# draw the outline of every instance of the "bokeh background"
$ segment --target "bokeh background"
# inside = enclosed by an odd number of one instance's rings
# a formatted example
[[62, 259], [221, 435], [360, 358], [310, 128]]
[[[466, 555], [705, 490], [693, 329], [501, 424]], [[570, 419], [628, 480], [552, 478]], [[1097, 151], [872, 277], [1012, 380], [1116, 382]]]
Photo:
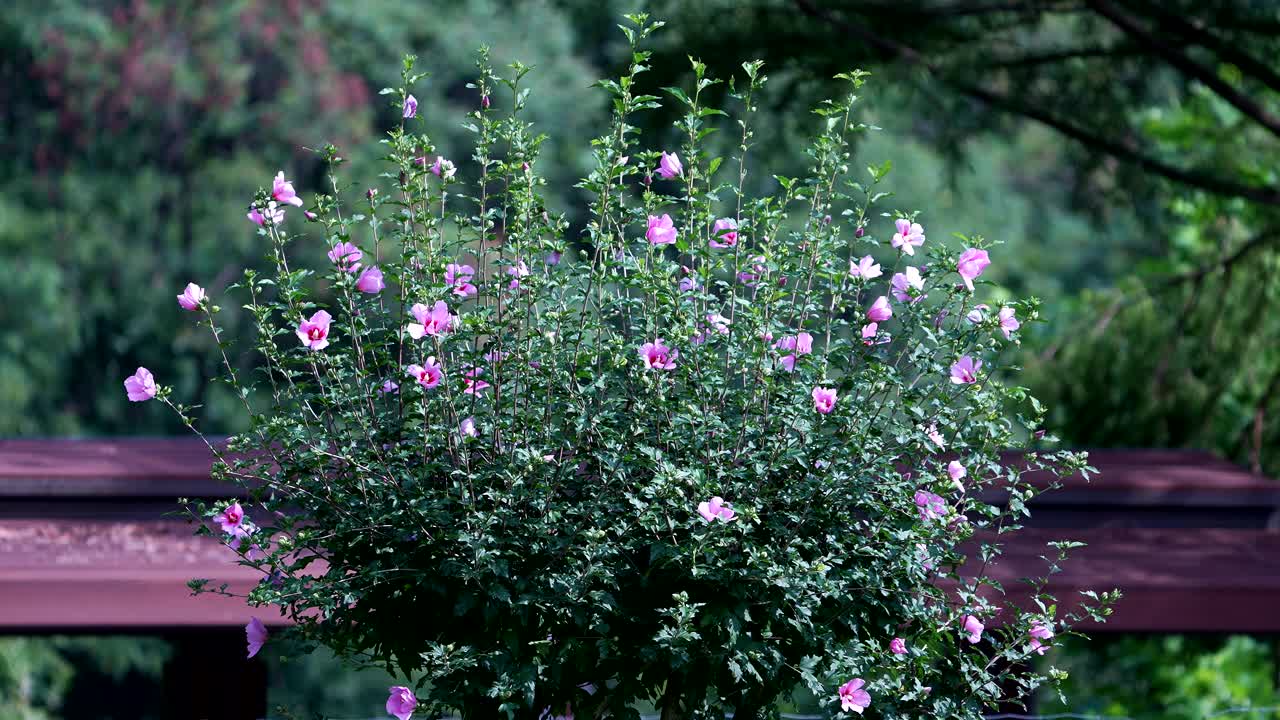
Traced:
[[[573, 183], [590, 161], [586, 142], [608, 117], [605, 96], [590, 86], [624, 63], [620, 15], [642, 9], [666, 20], [646, 82], [654, 88], [683, 82], [692, 54], [724, 78], [749, 59], [764, 58], [770, 79], [764, 100], [759, 160], [775, 174], [796, 174], [813, 117], [805, 111], [832, 90], [834, 73], [858, 67], [873, 72], [861, 105], [863, 119], [880, 127], [859, 145], [859, 163], [893, 162], [894, 206], [923, 209], [929, 235], [978, 234], [1001, 241], [991, 273], [1003, 292], [1043, 297], [1047, 322], [1024, 329], [1025, 382], [1053, 411], [1053, 431], [1073, 447], [1192, 447], [1209, 449], [1259, 473], [1280, 474], [1280, 62], [1280, 3], [1264, 0], [461, 0], [8, 0], [0, 10], [0, 300], [0, 438], [180, 434], [175, 418], [156, 404], [127, 407], [119, 381], [143, 362], [187, 401], [202, 403], [209, 432], [235, 432], [239, 420], [226, 388], [216, 384], [212, 342], [173, 309], [173, 295], [193, 279], [216, 293], [265, 253], [244, 212], [252, 193], [283, 169], [303, 194], [320, 188], [322, 166], [310, 148], [340, 145], [355, 177], [374, 173], [380, 135], [398, 116], [377, 91], [398, 81], [401, 55], [412, 52], [431, 75], [415, 94], [445, 156], [468, 156], [462, 115], [472, 109], [475, 49], [486, 44], [499, 64], [518, 59], [534, 67], [529, 113], [546, 134], [551, 206], [581, 221]], [[1042, 697], [1039, 711], [1098, 713], [1136, 718], [1195, 718], [1240, 705], [1276, 706], [1279, 645], [1275, 638], [1198, 636], [1110, 637], [1089, 644], [1065, 642], [1047, 660], [1070, 670], [1068, 703]], [[0, 638], [0, 718], [148, 717], [167, 647], [152, 638]], [[326, 657], [272, 657], [272, 701], [300, 717], [368, 715], [385, 700], [386, 678], [340, 670]], [[658, 134], [675, 118], [656, 111], [642, 119]], [[244, 328], [233, 311], [222, 322], [233, 336]], [[120, 715], [108, 715], [112, 697], [131, 698]]]

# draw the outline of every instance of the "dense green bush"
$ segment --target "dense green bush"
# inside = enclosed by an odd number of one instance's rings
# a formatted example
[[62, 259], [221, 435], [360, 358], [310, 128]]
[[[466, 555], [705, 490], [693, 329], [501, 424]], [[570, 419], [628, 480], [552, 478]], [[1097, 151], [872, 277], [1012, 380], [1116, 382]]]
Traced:
[[[864, 73], [843, 73], [849, 94], [819, 107], [805, 176], [777, 178], [773, 193], [751, 196], [754, 97], [766, 80], [755, 62], [730, 84], [731, 111], [704, 106], [701, 94], [717, 83], [696, 60], [690, 87], [662, 89], [681, 111], [679, 148], [647, 147], [632, 119], [662, 102], [639, 88], [648, 55], [639, 45], [658, 26], [637, 15], [623, 29], [633, 49], [628, 74], [600, 84], [614, 104], [613, 123], [590, 146], [595, 168], [578, 186], [591, 200], [582, 244], [570, 245], [564, 218], [546, 209], [538, 156], [545, 140], [525, 119], [524, 65], [494, 73], [484, 52], [467, 126], [476, 142], [470, 159], [444, 157], [423, 129], [433, 110], [411, 95], [419, 74], [407, 58], [402, 86], [383, 91], [405, 118], [385, 139], [386, 167], [374, 185], [349, 184], [337, 148], [325, 148], [330, 190], [306, 204], [282, 173], [254, 198], [249, 215], [272, 259], [270, 272], [248, 271], [232, 289], [256, 322], [258, 370], [241, 373], [231, 345], [221, 342], [227, 379], [251, 420], [215, 473], [251, 489], [251, 506], [195, 507], [264, 578], [249, 600], [288, 614], [303, 642], [323, 644], [345, 658], [381, 663], [413, 687], [393, 689], [388, 711], [456, 709], [468, 718], [564, 715], [635, 717], [634, 702], [652, 698], [667, 718], [770, 716], [778, 698], [804, 686], [843, 715], [970, 717], [1045, 680], [1023, 664], [1078, 618], [1043, 592], [1045, 577], [1031, 580], [1031, 605], [1019, 609], [983, 571], [998, 551], [993, 531], [1012, 532], [1035, 490], [1020, 477], [1025, 470], [1085, 471], [1080, 453], [1030, 454], [1025, 464], [1004, 465], [998, 453], [1040, 426], [1043, 409], [1021, 388], [1002, 383], [1020, 323], [1037, 319], [1035, 300], [989, 307], [976, 301], [992, 242], [961, 236], [959, 249], [927, 237], [915, 213], [883, 210], [888, 163], [857, 169], [850, 139], [868, 129], [853, 113]], [[160, 399], [197, 430], [192, 410], [142, 368], [124, 384], [132, 400]], [[192, 286], [178, 300], [218, 336], [219, 292]], [[736, 149], [728, 158], [708, 154], [703, 141], [713, 132], [734, 133]], [[977, 502], [974, 490], [995, 486], [1010, 490], [1007, 510]], [[329, 253], [324, 270], [311, 269], [318, 238]]]

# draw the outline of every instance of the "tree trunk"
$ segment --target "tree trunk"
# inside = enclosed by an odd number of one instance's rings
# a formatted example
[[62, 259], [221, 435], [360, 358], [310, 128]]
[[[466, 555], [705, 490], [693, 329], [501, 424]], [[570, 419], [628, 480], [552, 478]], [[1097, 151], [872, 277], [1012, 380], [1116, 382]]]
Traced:
[[669, 680], [663, 693], [661, 703], [661, 711], [660, 720], [682, 720], [681, 716], [680, 701], [681, 690], [680, 685], [676, 680]]

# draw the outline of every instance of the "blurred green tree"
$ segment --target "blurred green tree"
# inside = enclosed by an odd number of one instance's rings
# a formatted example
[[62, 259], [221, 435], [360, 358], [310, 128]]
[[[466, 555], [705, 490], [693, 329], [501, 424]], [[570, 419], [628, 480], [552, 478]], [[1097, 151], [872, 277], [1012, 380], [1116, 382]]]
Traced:
[[[1046, 659], [1070, 675], [1061, 686], [1068, 703], [1063, 704], [1055, 693], [1043, 691], [1037, 711], [1046, 715], [1064, 712], [1145, 720], [1200, 720], [1221, 713], [1224, 717], [1255, 718], [1273, 717], [1280, 698], [1274, 683], [1276, 669], [1273, 646], [1264, 640], [1242, 635], [1218, 636], [1102, 636], [1086, 642], [1078, 638], [1064, 638]], [[1253, 712], [1239, 710], [1253, 707]]]
[[[255, 262], [264, 254], [244, 214], [253, 192], [281, 169], [305, 192], [322, 181], [312, 148], [333, 141], [357, 164], [380, 153], [373, 127], [385, 127], [395, 111], [376, 92], [395, 78], [401, 54], [409, 50], [430, 58], [431, 78], [421, 99], [423, 112], [439, 118], [442, 152], [462, 146], [461, 115], [480, 100], [465, 84], [473, 75], [474, 50], [484, 42], [502, 42], [492, 53], [499, 64], [519, 58], [539, 67], [531, 115], [540, 125], [570, 134], [605, 110], [588, 86], [595, 74], [575, 52], [575, 34], [565, 15], [544, 2], [527, 2], [509, 10], [487, 0], [426, 5], [408, 0], [207, 3], [196, 0], [158, 1], [23, 0], [0, 14], [0, 233], [0, 256], [13, 279], [0, 290], [0, 436], [178, 432], [179, 428], [163, 413], [134, 413], [126, 423], [120, 381], [143, 361], [138, 348], [172, 348], [167, 358], [148, 353], [146, 361], [156, 374], [205, 404], [206, 425], [214, 432], [232, 430], [241, 420], [226, 388], [208, 384], [215, 355], [167, 299], [193, 280], [216, 293], [235, 278], [231, 269]], [[547, 148], [563, 188], [582, 170], [586, 149], [550, 142]], [[235, 312], [223, 323], [232, 335], [244, 331]]]
[[92, 717], [101, 720], [142, 720], [161, 717], [160, 676], [170, 652], [169, 645], [160, 638], [87, 636], [81, 637], [0, 637], [0, 717], [16, 720], [49, 720]]
[[[1280, 4], [1233, 0], [710, 0], [697, 3], [656, 0], [649, 5], [676, 28], [652, 64], [658, 76], [683, 72], [686, 53], [731, 63], [760, 56], [774, 67], [773, 101], [788, 104], [820, 94], [835, 73], [855, 65], [872, 69], [891, 86], [890, 113], [876, 117], [892, 141], [913, 140], [949, 160], [935, 191], [987, 209], [957, 214], [976, 225], [946, 226], [1007, 240], [995, 280], [1030, 283], [1041, 294], [1084, 291], [1067, 313], [1058, 313], [1038, 344], [1049, 349], [1028, 357], [1036, 392], [1055, 408], [1055, 431], [1077, 446], [1205, 447], [1262, 471], [1280, 472], [1280, 453], [1266, 452], [1280, 441], [1280, 367], [1275, 312], [1280, 254], [1280, 80]], [[614, 7], [608, 3], [560, 0], [587, 27], [599, 26]], [[908, 189], [930, 178], [911, 168]], [[790, 146], [782, 141], [771, 148], [785, 154]]]

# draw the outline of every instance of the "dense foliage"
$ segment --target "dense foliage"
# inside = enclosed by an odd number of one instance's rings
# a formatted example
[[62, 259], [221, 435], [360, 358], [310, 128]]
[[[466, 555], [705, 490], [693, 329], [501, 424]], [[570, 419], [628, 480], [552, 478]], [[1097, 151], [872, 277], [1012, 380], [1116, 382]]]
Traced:
[[[843, 73], [847, 94], [821, 106], [804, 176], [778, 177], [772, 193], [751, 195], [754, 96], [766, 81], [755, 62], [729, 85], [730, 112], [703, 105], [703, 92], [719, 84], [694, 60], [692, 85], [663, 89], [681, 111], [679, 149], [648, 147], [632, 119], [662, 103], [639, 88], [649, 54], [638, 46], [657, 26], [636, 15], [625, 28], [634, 59], [623, 78], [601, 83], [615, 108], [610, 128], [591, 143], [595, 169], [579, 184], [591, 200], [582, 249], [567, 242], [566, 221], [546, 209], [538, 154], [545, 140], [524, 118], [526, 66], [495, 74], [483, 52], [468, 129], [476, 135], [469, 183], [423, 129], [412, 58], [393, 97], [405, 120], [385, 140], [387, 168], [374, 186], [347, 184], [337, 147], [324, 148], [331, 188], [307, 204], [281, 171], [248, 212], [270, 250], [269, 271], [248, 270], [233, 289], [254, 319], [259, 372], [243, 373], [221, 340], [225, 377], [253, 421], [215, 472], [252, 490], [253, 504], [198, 509], [265, 578], [249, 600], [281, 607], [305, 639], [406, 675], [414, 687], [393, 689], [387, 710], [401, 715], [419, 701], [471, 717], [534, 717], [548, 709], [632, 717], [636, 700], [655, 699], [666, 717], [765, 716], [798, 685], [860, 714], [871, 702], [883, 717], [973, 717], [1045, 680], [1023, 664], [1080, 616], [1077, 602], [1061, 612], [1043, 589], [1052, 561], [1020, 609], [983, 570], [998, 551], [991, 530], [1013, 531], [1035, 489], [1021, 474], [1085, 471], [1083, 454], [1033, 452], [1021, 463], [1003, 463], [999, 452], [1040, 427], [1044, 410], [1024, 389], [1001, 382], [1020, 324], [1038, 317], [1035, 300], [990, 307], [975, 300], [993, 243], [960, 235], [962, 252], [926, 235], [913, 213], [883, 209], [888, 162], [860, 170], [851, 157], [850, 138], [870, 129], [853, 115], [863, 73]], [[131, 400], [161, 399], [198, 432], [194, 412], [142, 367], [124, 383]], [[191, 284], [177, 299], [219, 338], [217, 292]], [[730, 157], [711, 155], [702, 142], [717, 131], [738, 137]], [[995, 485], [1011, 494], [1005, 510], [974, 501], [972, 492]], [[323, 272], [305, 266], [318, 244], [329, 252]], [[1107, 599], [1094, 597], [1083, 609], [1096, 619]]]
[[57, 718], [93, 717], [105, 720], [146, 720], [163, 717], [163, 701], [159, 683], [163, 667], [170, 654], [169, 644], [158, 638], [91, 636], [46, 636], [38, 638], [12, 637], [0, 638], [0, 716], [14, 720], [53, 720]]
[[1273, 645], [1264, 639], [1242, 635], [1224, 636], [1209, 634], [1148, 636], [1098, 635], [1087, 642], [1067, 637], [1056, 650], [1055, 663], [1070, 676], [1061, 683], [1067, 702], [1047, 694], [1037, 709], [1043, 716], [1063, 712], [1140, 720], [1197, 720], [1208, 717], [1243, 718], [1273, 715], [1280, 701], [1275, 682], [1277, 666]]

